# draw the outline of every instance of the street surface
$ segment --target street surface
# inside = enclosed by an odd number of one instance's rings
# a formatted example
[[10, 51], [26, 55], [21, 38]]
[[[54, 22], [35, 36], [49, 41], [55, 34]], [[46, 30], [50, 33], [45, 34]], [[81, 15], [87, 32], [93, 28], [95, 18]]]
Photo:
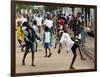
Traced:
[[[39, 51], [35, 52], [35, 65], [37, 66], [33, 67], [31, 65], [31, 52], [29, 53], [28, 54], [26, 58], [26, 65], [24, 66], [22, 66], [22, 60], [24, 53], [25, 52], [22, 52], [18, 46], [18, 42], [16, 42], [16, 73], [22, 73], [35, 72], [39, 72], [54, 71], [69, 70], [70, 63], [71, 63], [73, 55], [71, 50], [70, 52], [69, 50], [68, 54], [66, 51], [66, 47], [64, 46], [60, 55], [57, 53], [58, 47], [58, 45], [56, 49], [54, 49], [55, 39], [54, 35], [53, 38], [52, 45], [53, 45], [51, 49], [52, 54], [53, 55], [49, 58], [44, 57], [45, 53], [45, 51], [42, 45], [42, 42], [38, 42], [38, 50]], [[84, 52], [83, 50], [82, 53], [83, 51], [83, 56], [87, 59], [85, 60], [80, 60], [80, 56], [78, 50], [77, 51], [78, 55], [76, 60], [74, 64], [74, 67], [77, 69], [94, 69], [94, 65], [95, 65], [92, 59], [89, 58]], [[85, 51], [86, 52], [88, 51], [90, 53], [90, 56], [92, 53], [92, 57], [93, 57], [95, 53], [94, 44], [94, 38], [90, 36], [87, 35], [86, 40], [85, 48], [86, 48], [87, 51]], [[72, 37], [72, 32], [71, 31], [69, 32]]]

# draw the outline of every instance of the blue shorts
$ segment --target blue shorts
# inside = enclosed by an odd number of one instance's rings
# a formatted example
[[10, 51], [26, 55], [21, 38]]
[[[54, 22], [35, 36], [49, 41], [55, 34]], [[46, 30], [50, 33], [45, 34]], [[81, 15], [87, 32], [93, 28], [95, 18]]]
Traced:
[[32, 49], [33, 52], [34, 50], [34, 44], [33, 44], [29, 42], [26, 43], [26, 48], [27, 50]]
[[50, 43], [44, 43], [44, 48], [50, 48], [51, 47]]

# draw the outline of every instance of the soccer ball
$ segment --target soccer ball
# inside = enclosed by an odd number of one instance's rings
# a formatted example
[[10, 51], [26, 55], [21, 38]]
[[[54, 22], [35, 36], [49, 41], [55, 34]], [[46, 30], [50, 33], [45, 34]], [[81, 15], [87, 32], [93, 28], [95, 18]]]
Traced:
[[87, 32], [91, 32], [91, 29], [88, 27], [86, 27], [85, 30]]

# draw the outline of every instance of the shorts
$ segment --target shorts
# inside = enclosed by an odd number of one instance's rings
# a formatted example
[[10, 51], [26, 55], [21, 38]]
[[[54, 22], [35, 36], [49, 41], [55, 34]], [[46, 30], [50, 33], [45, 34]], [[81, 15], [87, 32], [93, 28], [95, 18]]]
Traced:
[[35, 45], [29, 42], [26, 42], [26, 50], [27, 50], [31, 49], [33, 53], [35, 47], [33, 46]]
[[71, 49], [73, 53], [75, 53], [77, 48], [80, 46], [76, 43], [74, 43]]
[[38, 25], [36, 26], [41, 27], [43, 25]]
[[51, 47], [50, 43], [44, 43], [44, 48], [50, 48]]

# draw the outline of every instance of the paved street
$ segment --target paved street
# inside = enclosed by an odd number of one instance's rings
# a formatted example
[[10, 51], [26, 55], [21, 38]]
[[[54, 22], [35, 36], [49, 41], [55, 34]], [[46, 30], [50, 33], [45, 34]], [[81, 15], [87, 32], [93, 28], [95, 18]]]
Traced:
[[[52, 48], [54, 47], [55, 39], [53, 35], [53, 41], [52, 45], [53, 45], [51, 49], [52, 53], [52, 56], [49, 58], [44, 57], [45, 54], [44, 49], [42, 45], [42, 42], [38, 42], [39, 46], [38, 48], [38, 52], [35, 52], [35, 65], [37, 66], [33, 67], [31, 65], [31, 53], [28, 54], [26, 58], [26, 65], [24, 66], [20, 65], [22, 64], [22, 60], [24, 52], [22, 52], [18, 46], [18, 42], [17, 41], [16, 50], [16, 73], [20, 73], [33, 72], [38, 72], [53, 71], [58, 71], [65, 70], [69, 70], [69, 68], [73, 55], [71, 51], [70, 50], [67, 54], [66, 51], [66, 47], [63, 47], [62, 51], [60, 55], [57, 53], [58, 47], [56, 49]], [[87, 60], [80, 60], [80, 56], [78, 50], [77, 51], [78, 55], [76, 60], [74, 66], [76, 69], [93, 69], [94, 67], [94, 63], [84, 52], [83, 54], [86, 59]], [[88, 51], [92, 54], [94, 54], [95, 50], [94, 52], [94, 38], [89, 36], [87, 36], [86, 41], [87, 41], [86, 44], [86, 48], [88, 48]], [[70, 31], [70, 35], [72, 34]]]

